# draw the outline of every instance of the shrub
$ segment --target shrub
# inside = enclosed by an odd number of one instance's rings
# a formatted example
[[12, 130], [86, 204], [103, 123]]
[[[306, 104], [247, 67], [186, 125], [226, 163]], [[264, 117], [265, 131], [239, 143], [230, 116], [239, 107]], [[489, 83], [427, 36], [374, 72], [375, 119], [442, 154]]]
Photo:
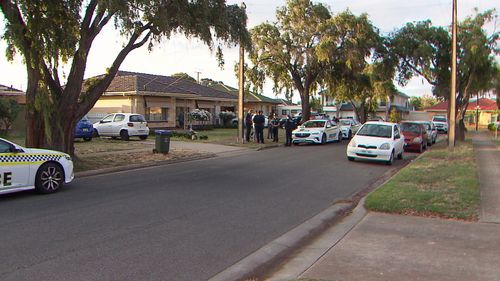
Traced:
[[488, 130], [493, 131], [497, 130], [498, 129], [495, 123], [491, 123], [489, 124], [488, 125]]
[[395, 123], [399, 123], [401, 121], [401, 117], [400, 115], [395, 108], [393, 108], [390, 113], [389, 120], [391, 122]]
[[205, 110], [201, 109], [194, 109], [193, 111], [189, 112], [188, 117], [190, 121], [209, 121], [213, 118], [212, 117], [211, 113]]
[[18, 115], [21, 110], [21, 106], [18, 104], [16, 100], [10, 99], [0, 99], [0, 120], [2, 124], [0, 124], [0, 128], [3, 126], [5, 130], [5, 133], [7, 133], [11, 127], [14, 121]]
[[222, 122], [222, 125], [225, 126], [230, 126], [233, 124], [230, 124], [231, 120], [235, 118], [236, 116], [237, 115], [233, 112], [229, 111], [222, 111], [224, 112], [220, 112], [219, 116]]

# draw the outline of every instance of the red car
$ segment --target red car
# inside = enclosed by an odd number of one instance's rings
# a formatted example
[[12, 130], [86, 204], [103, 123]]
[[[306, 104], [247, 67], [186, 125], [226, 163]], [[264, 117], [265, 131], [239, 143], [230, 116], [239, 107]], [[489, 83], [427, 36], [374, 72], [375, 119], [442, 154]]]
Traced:
[[423, 124], [415, 122], [401, 122], [400, 126], [402, 134], [404, 135], [405, 142], [404, 151], [411, 150], [415, 150], [420, 153], [424, 151], [427, 147], [428, 138], [427, 131]]

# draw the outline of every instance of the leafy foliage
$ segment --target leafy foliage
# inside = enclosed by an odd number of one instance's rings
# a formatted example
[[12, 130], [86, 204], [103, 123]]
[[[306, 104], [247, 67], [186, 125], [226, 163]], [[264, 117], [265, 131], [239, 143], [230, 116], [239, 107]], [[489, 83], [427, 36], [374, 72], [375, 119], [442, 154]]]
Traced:
[[10, 99], [0, 98], [0, 119], [3, 124], [3, 125], [5, 132], [7, 132], [11, 129], [12, 124], [17, 117], [21, 110], [21, 106], [18, 104], [16, 100], [12, 99]]
[[395, 108], [393, 108], [390, 113], [389, 117], [389, 121], [395, 123], [399, 123], [401, 121], [401, 117], [400, 115]]
[[209, 121], [213, 118], [212, 117], [211, 113], [205, 110], [201, 109], [194, 109], [193, 111], [189, 112], [188, 117], [189, 120], [192, 121]]
[[325, 62], [326, 68], [320, 77], [322, 82], [327, 85], [330, 90], [328, 94], [340, 102], [346, 101], [352, 104], [360, 121], [364, 123], [369, 113], [376, 110], [376, 100], [394, 94], [396, 90], [392, 82], [392, 78], [394, 74], [394, 68], [384, 44], [384, 40], [379, 34], [378, 29], [371, 24], [366, 13], [359, 16], [354, 15], [349, 11], [345, 11], [328, 20], [320, 29], [324, 35], [321, 44], [317, 47], [320, 60]]
[[426, 95], [425, 95], [421, 97], [411, 97], [409, 101], [411, 105], [416, 109], [414, 110], [422, 110], [430, 107], [440, 102], [438, 99], [432, 96]]
[[[249, 46], [250, 36], [246, 28], [247, 15], [244, 9], [236, 5], [227, 5], [225, 0], [192, 1], [188, 0], [168, 1], [140, 0], [90, 0], [86, 1], [78, 0], [52, 1], [5, 0], [0, 2], [0, 7], [5, 19], [5, 32], [2, 37], [7, 43], [7, 56], [10, 60], [18, 53], [22, 55], [25, 61], [28, 75], [27, 100], [27, 134], [26, 145], [35, 147], [46, 146], [73, 154], [74, 149], [73, 142], [74, 128], [78, 120], [88, 112], [107, 88], [116, 74], [121, 64], [130, 52], [147, 44], [149, 49], [162, 40], [168, 39], [174, 34], [179, 33], [191, 38], [198, 38], [216, 53], [219, 63], [223, 64], [221, 49], [222, 44], [233, 45], [240, 43]], [[127, 41], [105, 74], [82, 87], [88, 55], [95, 39], [110, 21]], [[46, 102], [54, 109], [50, 115], [42, 108], [35, 106], [37, 96], [47, 90]], [[63, 64], [70, 63], [69, 73], [63, 75], [59, 73]], [[66, 79], [64, 87], [60, 81]]]
[[321, 39], [321, 34], [319, 27], [331, 17], [330, 13], [326, 7], [319, 3], [314, 3], [309, 0], [287, 0], [286, 6], [276, 9], [277, 22], [273, 23], [266, 22], [255, 27], [250, 31], [253, 44], [250, 54], [250, 58], [254, 66], [246, 74], [250, 81], [259, 88], [263, 85], [266, 77], [273, 81], [275, 93], [284, 91], [290, 97], [292, 87], [296, 89], [300, 96], [304, 118], [308, 119], [310, 112], [309, 102], [310, 94], [317, 85], [317, 79], [324, 66], [318, 59], [316, 49]]
[[[443, 27], [434, 27], [430, 21], [416, 23], [409, 23], [404, 27], [392, 34], [389, 42], [390, 48], [398, 65], [398, 80], [401, 85], [405, 85], [409, 79], [415, 76], [420, 76], [427, 80], [433, 87], [434, 96], [448, 98], [450, 91], [450, 63], [451, 35]], [[457, 78], [456, 111], [459, 122], [459, 130], [456, 137], [461, 140], [465, 139], [464, 130], [465, 132], [464, 118], [470, 97], [479, 93], [493, 88], [492, 83], [497, 75], [497, 64], [494, 57], [500, 53], [500, 49], [498, 44], [499, 36], [498, 32], [488, 35], [483, 27], [496, 18], [496, 10], [490, 10], [480, 13], [476, 11], [476, 15], [467, 17], [464, 21], [458, 23], [457, 50], [458, 57], [457, 62]]]

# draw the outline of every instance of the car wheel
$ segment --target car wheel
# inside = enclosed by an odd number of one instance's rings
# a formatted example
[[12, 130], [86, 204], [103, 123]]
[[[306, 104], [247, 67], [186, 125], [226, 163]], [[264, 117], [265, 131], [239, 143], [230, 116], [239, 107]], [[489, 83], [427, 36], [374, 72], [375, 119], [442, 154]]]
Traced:
[[354, 161], [354, 157], [349, 157], [348, 155], [347, 159], [350, 161]]
[[343, 137], [342, 133], [339, 131], [338, 136], [337, 142], [341, 143], [340, 142], [342, 141]]
[[122, 140], [128, 141], [129, 139], [128, 131], [124, 130], [120, 131], [120, 136]]
[[92, 137], [84, 137], [83, 140], [88, 142], [89, 141], [93, 140], [92, 139]]
[[403, 159], [403, 149], [400, 154], [399, 153], [397, 157], [399, 160]]
[[418, 150], [419, 153], [422, 153], [423, 151], [423, 144], [420, 144], [420, 146]]
[[352, 131], [349, 131], [348, 134], [348, 139], [351, 139], [352, 137]]
[[50, 193], [56, 192], [63, 185], [64, 181], [64, 173], [62, 169], [58, 164], [54, 163], [45, 163], [38, 169], [35, 180], [35, 187], [37, 192], [45, 194]]
[[138, 137], [142, 140], [145, 140], [149, 137], [146, 135], [142, 135]]
[[390, 159], [385, 163], [388, 165], [392, 165], [394, 161], [394, 151], [392, 151], [390, 157]]
[[93, 133], [93, 137], [99, 137], [99, 134], [96, 128], [95, 130], [94, 128]]
[[326, 142], [326, 134], [323, 134], [321, 140], [321, 144], [325, 144]]

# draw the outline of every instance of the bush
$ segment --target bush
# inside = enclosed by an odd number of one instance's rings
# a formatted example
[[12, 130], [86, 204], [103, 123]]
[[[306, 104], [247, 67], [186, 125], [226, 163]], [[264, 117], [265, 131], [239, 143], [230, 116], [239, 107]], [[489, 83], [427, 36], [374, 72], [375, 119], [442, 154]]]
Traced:
[[493, 131], [497, 130], [498, 129], [495, 123], [491, 123], [489, 124], [488, 125], [488, 130]]
[[236, 115], [234, 112], [228, 111], [224, 111], [219, 114], [219, 116], [222, 122], [222, 125], [225, 127], [233, 125], [230, 123], [232, 119], [233, 119], [237, 116]]
[[21, 106], [18, 104], [16, 100], [10, 99], [0, 99], [0, 122], [1, 120], [0, 128], [4, 127], [4, 133], [7, 133], [11, 127], [14, 121], [18, 115], [21, 110]]
[[194, 109], [193, 111], [189, 112], [188, 117], [190, 121], [209, 121], [213, 118], [212, 117], [211, 113], [205, 110], [201, 109]]

